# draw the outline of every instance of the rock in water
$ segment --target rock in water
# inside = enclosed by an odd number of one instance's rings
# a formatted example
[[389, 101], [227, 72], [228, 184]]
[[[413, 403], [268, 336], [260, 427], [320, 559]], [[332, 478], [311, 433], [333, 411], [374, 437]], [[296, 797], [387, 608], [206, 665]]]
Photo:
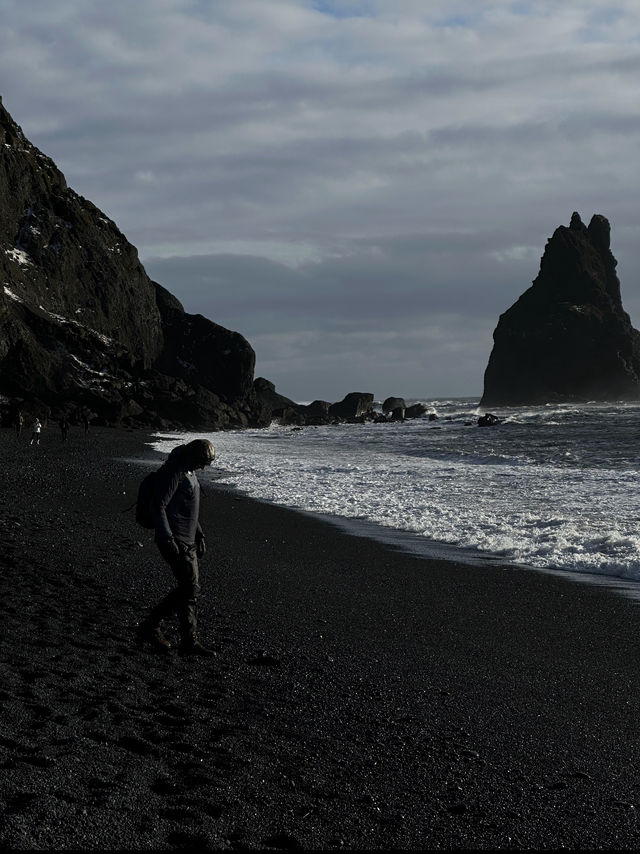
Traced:
[[329, 414], [342, 419], [351, 420], [368, 417], [371, 414], [374, 400], [374, 395], [370, 393], [352, 392], [346, 395], [342, 401], [331, 404], [329, 408]]
[[586, 228], [578, 213], [574, 212], [569, 227], [559, 226], [547, 242], [538, 274], [532, 285], [500, 318], [494, 333], [494, 345], [485, 373], [481, 406], [536, 404], [564, 401], [604, 401], [640, 398], [640, 333], [632, 327], [628, 314], [623, 310], [615, 259], [610, 250], [610, 224], [604, 216], [594, 215]]

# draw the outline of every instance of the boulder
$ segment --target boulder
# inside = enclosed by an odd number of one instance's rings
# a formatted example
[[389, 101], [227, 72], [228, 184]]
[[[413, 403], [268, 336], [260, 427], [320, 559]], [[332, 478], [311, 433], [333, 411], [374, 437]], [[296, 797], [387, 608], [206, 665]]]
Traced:
[[273, 411], [273, 419], [283, 426], [305, 426], [308, 422], [306, 416], [301, 412], [299, 408], [285, 407], [284, 408]]
[[328, 418], [329, 414], [329, 409], [331, 405], [329, 402], [322, 400], [316, 400], [304, 407], [307, 417], [312, 417]]
[[539, 273], [533, 283], [500, 318], [494, 333], [494, 344], [485, 373], [481, 406], [536, 404], [561, 401], [580, 401], [635, 400], [640, 398], [640, 333], [632, 327], [628, 314], [623, 309], [615, 259], [610, 250], [610, 224], [604, 216], [594, 214], [588, 227], [584, 225], [578, 213], [573, 213], [569, 227], [559, 226], [547, 243], [541, 261]]
[[398, 409], [406, 410], [406, 404], [403, 398], [395, 397], [389, 397], [385, 399], [382, 405], [382, 413], [391, 413]]
[[329, 408], [329, 415], [346, 420], [352, 420], [364, 418], [368, 416], [372, 416], [372, 412], [374, 397], [371, 393], [351, 392], [344, 397], [342, 401], [331, 404]]
[[313, 426], [318, 426], [335, 422], [336, 419], [329, 414], [330, 403], [323, 400], [315, 400], [304, 408], [304, 412], [305, 424]]
[[269, 421], [276, 420], [284, 424], [305, 424], [303, 412], [305, 408], [277, 392], [274, 383], [260, 376], [253, 382], [253, 390], [264, 417]]
[[405, 418], [416, 418], [421, 417], [427, 413], [428, 408], [425, 404], [421, 403], [417, 403], [406, 408], [405, 414]]
[[497, 416], [491, 413], [486, 413], [478, 418], [477, 422], [478, 426], [493, 426], [500, 423], [501, 419]]

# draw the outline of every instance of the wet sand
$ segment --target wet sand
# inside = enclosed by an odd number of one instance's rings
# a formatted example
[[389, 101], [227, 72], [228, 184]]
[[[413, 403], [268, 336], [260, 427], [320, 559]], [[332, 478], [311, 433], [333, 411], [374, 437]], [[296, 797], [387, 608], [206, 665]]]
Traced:
[[0, 431], [0, 848], [37, 850], [294, 849], [638, 848], [640, 683], [638, 603], [608, 590], [541, 573], [427, 560], [342, 531], [325, 522], [207, 486], [201, 516], [210, 547], [202, 565], [201, 636], [219, 651], [215, 660], [159, 657], [135, 645], [132, 632], [148, 607], [170, 588], [170, 575], [157, 556], [151, 537], [123, 509], [133, 502], [144, 462], [154, 458], [142, 432], [72, 428], [66, 444], [52, 425], [35, 448], [6, 428]]

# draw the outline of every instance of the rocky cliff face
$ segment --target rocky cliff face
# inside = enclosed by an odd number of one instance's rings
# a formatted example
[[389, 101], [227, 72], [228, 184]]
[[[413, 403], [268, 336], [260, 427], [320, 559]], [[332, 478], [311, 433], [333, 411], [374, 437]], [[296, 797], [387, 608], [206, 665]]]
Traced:
[[135, 249], [107, 216], [71, 189], [53, 162], [30, 143], [4, 108], [0, 98], [0, 413], [7, 417], [19, 406], [33, 412], [74, 415], [80, 410], [89, 411], [99, 423], [211, 428], [262, 425], [270, 419], [253, 391], [254, 352], [245, 338], [198, 315], [189, 315], [171, 294], [148, 278]]
[[632, 327], [629, 317], [622, 306], [615, 259], [610, 250], [610, 225], [605, 217], [595, 214], [587, 228], [577, 213], [573, 213], [569, 227], [559, 226], [546, 244], [538, 276], [531, 286], [500, 318], [494, 333], [494, 345], [485, 374], [481, 406], [536, 404], [557, 401], [640, 399], [640, 333]]

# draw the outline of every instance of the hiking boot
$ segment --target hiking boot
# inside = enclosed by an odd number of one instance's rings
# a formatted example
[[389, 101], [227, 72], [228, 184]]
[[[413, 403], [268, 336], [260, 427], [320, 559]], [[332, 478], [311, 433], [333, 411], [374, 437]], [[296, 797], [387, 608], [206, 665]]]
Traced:
[[182, 640], [178, 648], [178, 655], [183, 656], [190, 656], [194, 655], [206, 657], [214, 657], [216, 653], [213, 650], [206, 647], [195, 637], [191, 637], [185, 640]]
[[147, 642], [153, 647], [156, 652], [164, 654], [168, 653], [171, 649], [171, 643], [164, 637], [160, 626], [145, 620], [138, 627], [136, 631], [136, 638], [139, 644]]

